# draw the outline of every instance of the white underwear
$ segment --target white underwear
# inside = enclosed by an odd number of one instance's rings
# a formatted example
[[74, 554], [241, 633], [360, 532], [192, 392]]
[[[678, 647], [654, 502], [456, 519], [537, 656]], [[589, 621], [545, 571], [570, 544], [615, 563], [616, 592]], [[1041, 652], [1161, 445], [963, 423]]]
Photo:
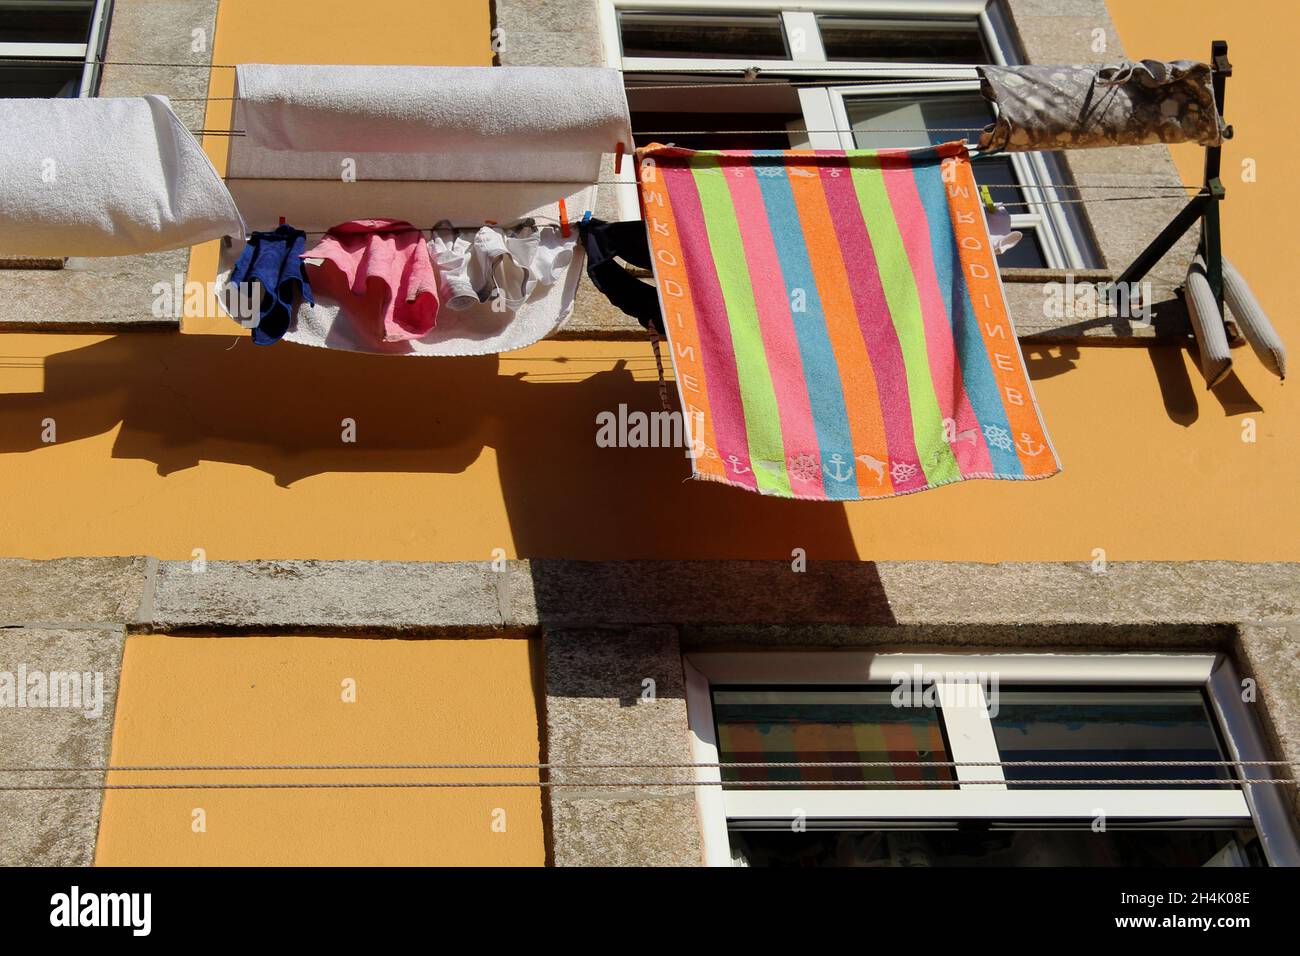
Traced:
[[1011, 215], [1003, 204], [995, 204], [992, 211], [986, 210], [985, 214], [991, 243], [996, 255], [1000, 255], [1012, 249], [1023, 236], [1023, 232], [1011, 230]]
[[467, 309], [479, 303], [479, 297], [467, 273], [471, 250], [471, 242], [469, 238], [458, 233], [446, 219], [433, 226], [429, 249], [440, 279], [439, 299], [443, 307], [459, 311]]
[[446, 307], [459, 311], [489, 301], [498, 293], [506, 308], [514, 312], [527, 301], [537, 287], [552, 285], [572, 261], [577, 233], [565, 240], [557, 229], [549, 226], [540, 228], [527, 219], [508, 235], [498, 226], [485, 225], [476, 230], [470, 239], [467, 233], [458, 232], [445, 220], [434, 227], [429, 249], [439, 269], [444, 293], [442, 300]]

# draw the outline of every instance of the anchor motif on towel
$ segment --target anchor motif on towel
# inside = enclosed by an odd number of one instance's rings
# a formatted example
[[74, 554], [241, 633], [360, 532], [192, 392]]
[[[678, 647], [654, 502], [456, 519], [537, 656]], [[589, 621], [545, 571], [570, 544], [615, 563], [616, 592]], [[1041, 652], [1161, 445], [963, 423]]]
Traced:
[[883, 484], [886, 462], [867, 454], [855, 456], [856, 460], [861, 461], [867, 469], [875, 475], [878, 484]]
[[1021, 437], [1022, 441], [1017, 443], [1016, 447], [1031, 457], [1039, 455], [1045, 448], [1045, 444], [1040, 443], [1036, 443], [1028, 433], [1022, 432]]
[[751, 473], [751, 467], [741, 465], [739, 457], [734, 454], [727, 456], [727, 460], [731, 467], [734, 473], [738, 475]]
[[[854, 473], [853, 467], [849, 465], [841, 454], [837, 453], [832, 453], [831, 458], [831, 465], [824, 465], [823, 469], [827, 475], [839, 482], [847, 481]], [[830, 466], [834, 465], [834, 471]]]

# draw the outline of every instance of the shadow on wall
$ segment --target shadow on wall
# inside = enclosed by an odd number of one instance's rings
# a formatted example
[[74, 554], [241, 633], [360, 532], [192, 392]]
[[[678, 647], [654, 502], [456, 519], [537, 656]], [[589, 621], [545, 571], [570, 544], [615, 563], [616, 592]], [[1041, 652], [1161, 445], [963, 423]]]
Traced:
[[811, 561], [803, 573], [793, 573], [789, 564], [782, 561], [672, 561], [594, 562], [534, 558], [529, 567], [538, 619], [545, 628], [588, 628], [669, 625], [709, 626], [715, 640], [762, 643], [764, 635], [793, 628], [807, 639], [829, 643], [823, 626], [891, 626], [898, 623], [875, 561], [836, 562]]
[[[1200, 415], [1199, 395], [1205, 392], [1204, 381], [1189, 374], [1187, 358], [1182, 347], [1162, 345], [1143, 347], [1150, 359], [1165, 409], [1171, 421], [1186, 427], [1196, 422]], [[1071, 344], [1022, 343], [1022, 351], [1030, 379], [1035, 382], [1065, 374], [1077, 368], [1082, 357], [1079, 347]], [[1233, 371], [1208, 393], [1220, 406], [1225, 417], [1264, 411]], [[1193, 363], [1197, 361], [1195, 348], [1190, 352]], [[1134, 347], [1125, 345], [1109, 347]]]
[[[1198, 376], [1194, 379], [1188, 371], [1188, 366], [1181, 349], [1151, 348], [1148, 352], [1161, 392], [1166, 411], [1172, 421], [1186, 427], [1192, 425], [1200, 417], [1198, 395], [1206, 392], [1204, 380]], [[1234, 372], [1230, 373], [1208, 393], [1221, 405], [1225, 417], [1264, 411]], [[1198, 361], [1196, 350], [1191, 349], [1192, 362]]]
[[[55, 418], [61, 444], [119, 429], [113, 457], [152, 461], [163, 476], [210, 461], [240, 464], [263, 471], [284, 489], [306, 477], [336, 473], [462, 473], [489, 447], [494, 450], [517, 553], [531, 557], [559, 557], [581, 553], [593, 560], [690, 549], [717, 558], [790, 558], [792, 547], [804, 547], [823, 559], [857, 560], [843, 505], [773, 499], [705, 482], [685, 482], [690, 467], [681, 448], [597, 448], [595, 415], [604, 410], [660, 410], [657, 383], [637, 381], [621, 366], [584, 376], [589, 362], [558, 359], [543, 374], [510, 373], [525, 362], [509, 355], [420, 361], [292, 346], [260, 347], [216, 335], [122, 335], [46, 358], [43, 393], [0, 395], [0, 453], [41, 450], [41, 421]], [[470, 497], [460, 504], [445, 499], [410, 502], [412, 507], [451, 508], [473, 503]], [[358, 441], [344, 443], [341, 421], [356, 420]]]

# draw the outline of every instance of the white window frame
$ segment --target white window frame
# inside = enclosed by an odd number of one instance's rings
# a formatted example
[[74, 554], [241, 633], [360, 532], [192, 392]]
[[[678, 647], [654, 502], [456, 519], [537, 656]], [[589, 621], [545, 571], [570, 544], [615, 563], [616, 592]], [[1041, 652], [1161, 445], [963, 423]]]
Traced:
[[[968, 819], [1093, 821], [1102, 807], [1109, 820], [1202, 820], [1215, 823], [1253, 825], [1272, 865], [1300, 866], [1300, 854], [1282, 787], [1270, 784], [1177, 789], [1008, 789], [1002, 784], [960, 782], [1001, 780], [1001, 768], [959, 768], [957, 789], [836, 787], [832, 789], [756, 788], [724, 790], [717, 766], [697, 766], [696, 796], [708, 866], [731, 866], [728, 821], [771, 824], [861, 821], [927, 823]], [[1231, 760], [1271, 760], [1242, 697], [1233, 666], [1225, 656], [1213, 654], [919, 654], [836, 651], [769, 652], [691, 652], [684, 661], [692, 756], [697, 765], [719, 763], [711, 690], [714, 685], [891, 685], [892, 676], [919, 668], [927, 675], [996, 673], [999, 687], [1052, 684], [1167, 686], [1204, 689]], [[999, 760], [988, 715], [970, 695], [970, 685], [949, 685], [936, 681], [953, 761], [965, 762]], [[1242, 780], [1282, 776], [1280, 767], [1242, 768]]]
[[70, 65], [77, 59], [82, 60], [82, 72], [77, 97], [93, 96], [101, 72], [100, 61], [107, 33], [107, 26], [113, 0], [94, 0], [86, 43], [0, 42], [0, 57], [19, 59], [67, 59]]
[[[695, 70], [755, 67], [771, 72], [812, 76], [851, 71], [862, 79], [898, 77], [900, 68], [897, 62], [827, 60], [815, 19], [817, 14], [906, 16], [912, 19], [954, 15], [977, 17], [985, 44], [998, 65], [1009, 63], [1006, 51], [1014, 48], [1014, 40], [995, 3], [986, 0], [706, 0], [601, 0], [599, 10], [606, 65], [630, 73], [675, 73]], [[679, 13], [780, 13], [787, 39], [800, 29], [809, 40], [795, 58], [786, 60], [719, 58], [623, 57], [618, 20], [620, 11]], [[925, 64], [907, 70], [907, 79], [863, 87], [848, 81], [842, 86], [798, 89], [811, 149], [856, 149], [847, 114], [845, 96], [933, 92], [979, 92], [978, 74], [972, 66]], [[1024, 211], [1012, 213], [1012, 226], [1033, 228], [1042, 248], [1047, 269], [1079, 269], [1087, 266], [1079, 230], [1061, 203], [1047, 161], [1038, 153], [1008, 153], [1019, 181], [1024, 185]], [[632, 164], [624, 164], [614, 188], [619, 214], [624, 219], [640, 218], [639, 203]], [[908, 83], [920, 79], [952, 82]]]

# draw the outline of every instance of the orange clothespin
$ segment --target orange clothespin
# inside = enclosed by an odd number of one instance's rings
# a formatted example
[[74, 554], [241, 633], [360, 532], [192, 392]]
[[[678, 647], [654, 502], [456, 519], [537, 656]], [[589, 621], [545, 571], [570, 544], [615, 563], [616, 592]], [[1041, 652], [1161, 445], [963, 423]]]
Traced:
[[564, 198], [558, 199], [558, 215], [562, 236], [566, 238], [570, 237], [570, 227], [567, 212], [566, 202]]
[[625, 150], [625, 145], [623, 142], [619, 142], [616, 147], [615, 157], [614, 172], [616, 175], [620, 173]]

